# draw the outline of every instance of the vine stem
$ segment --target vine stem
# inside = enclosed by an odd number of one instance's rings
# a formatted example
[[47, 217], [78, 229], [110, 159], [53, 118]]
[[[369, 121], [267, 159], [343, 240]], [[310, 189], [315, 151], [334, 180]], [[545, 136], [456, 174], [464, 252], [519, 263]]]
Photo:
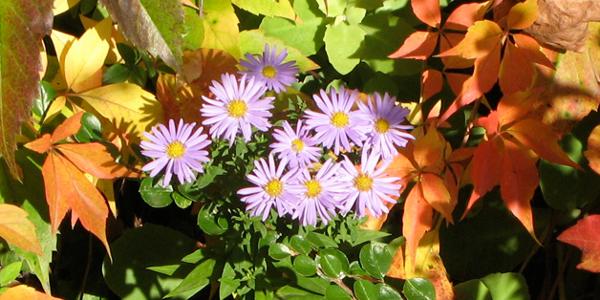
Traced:
[[88, 248], [87, 259], [85, 268], [81, 285], [79, 293], [78, 299], [82, 300], [84, 295], [85, 288], [90, 270], [93, 251], [92, 239], [92, 235], [88, 232]]

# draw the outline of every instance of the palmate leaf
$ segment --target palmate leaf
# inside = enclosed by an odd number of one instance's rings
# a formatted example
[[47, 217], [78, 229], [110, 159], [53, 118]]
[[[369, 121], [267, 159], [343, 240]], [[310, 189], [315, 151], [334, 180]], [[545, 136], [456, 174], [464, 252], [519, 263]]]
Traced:
[[41, 67], [39, 47], [41, 39], [50, 29], [52, 24], [52, 0], [33, 1], [25, 0], [7, 0], [0, 2], [0, 49], [0, 153], [4, 158], [13, 176], [19, 177], [19, 172], [13, 155], [16, 148], [16, 137], [19, 132], [21, 122], [29, 116], [32, 101], [37, 97], [39, 92], [38, 83], [40, 76], [39, 72]]
[[576, 267], [582, 269], [592, 272], [600, 273], [600, 232], [598, 229], [600, 225], [600, 215], [590, 215], [577, 222], [574, 226], [572, 226], [558, 236], [558, 240], [575, 246], [583, 251], [582, 261]]
[[106, 6], [109, 11], [112, 18], [119, 23], [121, 29], [126, 37], [137, 46], [150, 52], [152, 55], [160, 57], [164, 62], [175, 70], [179, 70], [182, 60], [182, 36], [184, 32], [183, 21], [184, 17], [182, 5], [179, 0], [127, 0], [123, 1], [111, 0], [102, 0], [101, 2]]
[[32, 222], [27, 219], [27, 212], [17, 206], [6, 204], [0, 204], [0, 237], [4, 239], [11, 244], [27, 251], [33, 252], [39, 255], [42, 253], [41, 247], [36, 235], [35, 228]]

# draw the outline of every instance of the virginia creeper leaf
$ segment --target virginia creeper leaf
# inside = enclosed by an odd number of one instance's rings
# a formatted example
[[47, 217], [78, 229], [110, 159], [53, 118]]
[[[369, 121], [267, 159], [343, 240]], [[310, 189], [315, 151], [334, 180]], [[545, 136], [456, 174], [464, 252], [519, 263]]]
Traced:
[[475, 22], [472, 26], [470, 26], [463, 40], [453, 48], [442, 53], [438, 56], [460, 56], [464, 58], [471, 59], [482, 57], [487, 55], [495, 49], [500, 42], [503, 32], [499, 25], [492, 21], [484, 20]]
[[414, 59], [423, 60], [427, 59], [432, 53], [436, 46], [438, 37], [438, 33], [434, 32], [416, 31], [405, 39], [403, 44], [393, 53], [389, 55], [389, 58], [410, 58]]
[[600, 215], [589, 215], [580, 220], [574, 225], [561, 233], [557, 239], [561, 241], [572, 245], [582, 250], [583, 254], [581, 262], [577, 266], [577, 268], [586, 270], [591, 272], [600, 273], [600, 231], [598, 230], [600, 227]]
[[511, 29], [524, 29], [531, 26], [534, 23], [538, 16], [538, 7], [537, 0], [528, 0], [515, 4], [510, 10], [507, 19], [507, 26]]
[[418, 244], [421, 239], [424, 235], [432, 226], [433, 209], [432, 208], [423, 197], [422, 189], [419, 182], [410, 190], [404, 205], [404, 211], [402, 221], [403, 226], [402, 229], [403, 235], [406, 239], [406, 258], [407, 262], [414, 266]]
[[0, 237], [7, 241], [8, 243], [16, 246], [24, 250], [32, 252], [41, 255], [42, 251], [40, 244], [37, 238], [34, 225], [27, 218], [27, 212], [20, 208], [20, 207], [8, 204], [0, 204]]
[[422, 21], [428, 25], [435, 28], [439, 25], [441, 21], [441, 17], [440, 6], [439, 0], [411, 0], [411, 4], [414, 14]]
[[41, 66], [39, 46], [42, 38], [52, 28], [52, 0], [33, 1], [23, 0], [7, 0], [0, 3], [0, 53], [0, 154], [6, 162], [13, 177], [20, 177], [14, 154], [16, 147], [16, 137], [19, 133], [21, 123], [29, 116], [32, 103], [39, 93], [39, 84]]
[[161, 58], [164, 62], [175, 70], [179, 69], [181, 63], [182, 49], [182, 36], [184, 32], [183, 21], [183, 9], [179, 0], [101, 0], [108, 10], [111, 16], [119, 25], [122, 31], [127, 38], [138, 47], [146, 50], [153, 55]]
[[427, 100], [433, 96], [441, 91], [443, 87], [443, 78], [441, 72], [434, 69], [428, 69], [423, 72], [422, 77], [422, 90], [421, 92], [423, 100]]

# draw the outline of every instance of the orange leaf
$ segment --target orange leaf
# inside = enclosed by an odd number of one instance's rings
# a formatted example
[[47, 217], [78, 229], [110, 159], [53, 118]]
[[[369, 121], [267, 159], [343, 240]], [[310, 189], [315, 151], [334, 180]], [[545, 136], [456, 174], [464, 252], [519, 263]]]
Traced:
[[420, 183], [417, 183], [411, 190], [408, 195], [405, 202], [404, 207], [403, 220], [402, 218], [403, 226], [402, 230], [403, 235], [406, 239], [406, 260], [411, 262], [412, 267], [415, 265], [416, 253], [419, 242], [425, 233], [432, 228], [432, 223], [433, 211], [431, 207], [424, 198], [422, 188]]
[[408, 181], [415, 174], [413, 174], [416, 168], [412, 159], [412, 154], [414, 147], [410, 141], [406, 149], [400, 149], [399, 154], [396, 155], [388, 166], [386, 172], [389, 176], [394, 177], [400, 178], [404, 181]]
[[66, 119], [64, 122], [57, 126], [52, 135], [52, 143], [58, 142], [68, 137], [77, 133], [81, 127], [81, 119], [83, 115], [83, 111], [81, 111]]
[[422, 77], [422, 100], [426, 100], [430, 98], [441, 91], [443, 86], [443, 80], [442, 73], [437, 70], [433, 69], [428, 69], [423, 72]]
[[581, 249], [583, 253], [581, 261], [577, 266], [577, 268], [600, 274], [600, 215], [589, 215], [580, 220], [573, 226], [564, 231], [558, 236], [558, 240], [569, 244]]
[[458, 73], [452, 73], [448, 72], [446, 73], [445, 74], [447, 83], [455, 95], [459, 95], [462, 89], [462, 87], [466, 80], [470, 78], [470, 76], [466, 74]]
[[126, 168], [116, 163], [111, 155], [107, 150], [105, 146], [99, 143], [87, 143], [83, 144], [61, 144], [56, 147], [62, 154], [81, 170], [94, 176], [95, 177], [103, 179], [111, 179], [119, 177], [126, 177], [134, 175], [136, 174], [130, 171]]
[[415, 15], [419, 19], [430, 26], [436, 28], [440, 24], [441, 20], [440, 4], [438, 0], [411, 0], [412, 9]]
[[475, 22], [468, 30], [463, 40], [454, 47], [439, 54], [440, 57], [453, 56], [460, 56], [467, 59], [474, 59], [486, 56], [496, 48], [500, 44], [503, 32], [499, 25], [492, 21], [484, 20]]
[[47, 152], [52, 146], [51, 135], [49, 134], [44, 134], [39, 138], [24, 145], [27, 148], [42, 154]]
[[[454, 47], [460, 43], [464, 39], [465, 35], [464, 33], [449, 32], [445, 32], [441, 35], [440, 42], [440, 47], [439, 52], [441, 53], [446, 51]], [[442, 62], [446, 69], [461, 69], [468, 68], [472, 67], [474, 63], [474, 59], [466, 59], [459, 56], [447, 56], [445, 57], [441, 57]]]
[[447, 144], [443, 136], [439, 133], [435, 127], [431, 125], [424, 136], [416, 136], [416, 140], [414, 142], [414, 150], [413, 154], [416, 165], [420, 167], [424, 171], [435, 173], [441, 173], [444, 167], [445, 151], [447, 148]]
[[515, 46], [512, 42], [507, 41], [499, 73], [499, 82], [501, 89], [504, 94], [511, 94], [516, 92], [525, 90], [530, 87], [534, 76], [534, 67], [527, 52]]
[[422, 173], [420, 180], [423, 192], [423, 197], [432, 207], [443, 215], [445, 219], [452, 223], [453, 223], [452, 212], [456, 203], [453, 203], [451, 196], [447, 188], [446, 188], [444, 180], [435, 174], [427, 173]]
[[410, 35], [405, 39], [403, 44], [393, 53], [388, 56], [390, 58], [408, 58], [421, 60], [425, 60], [431, 55], [434, 50], [437, 43], [438, 33], [436, 32], [416, 31]]
[[399, 279], [404, 279], [406, 278], [404, 270], [405, 265], [404, 260], [404, 254], [403, 247], [399, 246], [396, 251], [393, 257], [392, 262], [387, 272], [386, 276]]
[[27, 219], [28, 213], [18, 206], [7, 204], [0, 204], [0, 237], [7, 241], [8, 243], [27, 251], [42, 255], [42, 249], [37, 237], [34, 224]]
[[558, 137], [549, 126], [544, 124], [537, 120], [529, 118], [527, 118], [517, 122], [505, 131], [517, 139], [520, 143], [533, 150], [541, 157], [551, 162], [565, 165], [580, 169], [579, 165], [570, 159], [557, 142], [558, 141]]
[[511, 8], [508, 14], [507, 20], [507, 24], [510, 29], [524, 29], [531, 26], [537, 18], [538, 13], [538, 9], [537, 0], [526, 0], [523, 2], [518, 3]]
[[542, 49], [539, 43], [533, 38], [524, 34], [518, 33], [512, 35], [513, 38], [517, 47], [522, 50], [531, 62], [539, 64], [549, 68], [554, 69], [554, 64], [550, 60], [541, 50]]
[[106, 236], [106, 220], [108, 216], [108, 208], [103, 197], [90, 181], [70, 161], [55, 152], [51, 152], [48, 156], [42, 169], [46, 191], [46, 195], [49, 207], [52, 227], [54, 231], [58, 228], [67, 211], [72, 208], [72, 222], [78, 218], [84, 227], [102, 241], [110, 257], [110, 251]]
[[[511, 125], [511, 124], [524, 118], [533, 110], [529, 104], [531, 98], [536, 96], [537, 90], [530, 90], [528, 91], [519, 92], [504, 96], [499, 103], [497, 109], [498, 120], [497, 121], [501, 127], [506, 127]], [[498, 123], [494, 126], [498, 127]]]
[[585, 157], [588, 159], [590, 168], [596, 172], [600, 174], [600, 124], [593, 129], [588, 138], [587, 145], [587, 149], [584, 153]]
[[501, 196], [507, 207], [512, 213], [525, 227], [534, 239], [536, 240], [533, 224], [533, 216], [530, 202], [539, 183], [539, 179], [536, 164], [536, 159], [530, 156], [527, 152], [511, 142], [505, 143], [504, 154], [502, 161], [500, 185]]
[[497, 139], [493, 139], [490, 141], [484, 141], [480, 144], [478, 146], [474, 152], [471, 167], [471, 176], [473, 183], [473, 191], [463, 215], [463, 219], [478, 199], [493, 189], [493, 187], [500, 183], [500, 171], [503, 165], [502, 161], [503, 157], [501, 151], [498, 147]]
[[459, 30], [465, 30], [477, 21], [482, 20], [488, 7], [491, 2], [487, 1], [482, 3], [469, 3], [463, 4], [455, 8], [452, 12], [448, 17], [444, 25], [444, 29]]
[[29, 300], [60, 300], [60, 298], [56, 298], [50, 295], [45, 294], [37, 291], [33, 288], [25, 285], [19, 285], [10, 287], [0, 295], [0, 300], [28, 299]]

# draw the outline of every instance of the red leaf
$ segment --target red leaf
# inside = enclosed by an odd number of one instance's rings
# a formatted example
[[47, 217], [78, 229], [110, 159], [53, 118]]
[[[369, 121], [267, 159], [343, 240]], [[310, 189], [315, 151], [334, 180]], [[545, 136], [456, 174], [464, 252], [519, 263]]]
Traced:
[[404, 206], [403, 221], [403, 227], [402, 229], [403, 235], [406, 239], [406, 259], [412, 261], [411, 265], [415, 265], [416, 252], [419, 242], [426, 232], [432, 228], [432, 222], [433, 212], [432, 208], [423, 197], [422, 187], [420, 183], [417, 183], [411, 190], [407, 197]]
[[579, 165], [570, 159], [562, 149], [558, 143], [558, 136], [554, 133], [550, 127], [537, 120], [529, 118], [527, 118], [517, 122], [505, 131], [509, 133], [521, 143], [527, 147], [533, 150], [541, 157], [551, 162], [565, 165], [580, 169]]
[[534, 67], [527, 52], [515, 46], [512, 42], [508, 41], [506, 44], [504, 55], [500, 68], [499, 75], [499, 82], [501, 89], [504, 94], [510, 94], [528, 89], [531, 85], [534, 75]]
[[493, 139], [490, 141], [485, 141], [478, 145], [478, 146], [474, 152], [471, 167], [471, 177], [473, 184], [473, 191], [463, 215], [463, 219], [478, 199], [493, 189], [497, 185], [500, 183], [500, 170], [502, 170], [503, 162], [502, 150], [497, 148], [499, 143], [498, 139]]
[[558, 240], [569, 244], [581, 249], [583, 253], [581, 261], [577, 266], [577, 268], [600, 274], [600, 215], [589, 215], [580, 220], [573, 226], [564, 231], [558, 236]]
[[469, 3], [463, 4], [454, 9], [447, 19], [443, 29], [461, 30], [465, 30], [469, 27], [475, 22], [483, 19], [485, 13], [490, 2], [485, 2], [483, 3]]
[[452, 223], [453, 223], [452, 212], [454, 209], [456, 203], [453, 203], [451, 196], [445, 184], [444, 180], [435, 174], [427, 173], [423, 173], [420, 179], [420, 183], [422, 187], [423, 197], [432, 207], [443, 215], [445, 219]]
[[78, 112], [64, 121], [64, 122], [57, 126], [52, 135], [52, 143], [58, 142], [68, 137], [77, 133], [81, 127], [81, 119], [83, 115], [83, 112]]
[[428, 69], [423, 72], [422, 77], [422, 97], [424, 101], [430, 98], [441, 91], [443, 86], [443, 80], [442, 73], [434, 69]]
[[83, 144], [62, 144], [57, 146], [56, 148], [81, 170], [98, 178], [105, 179], [111, 179], [121, 177], [135, 176], [137, 174], [116, 163], [104, 145], [97, 143], [87, 143]]
[[438, 33], [436, 32], [416, 31], [406, 38], [403, 44], [393, 53], [388, 56], [390, 58], [410, 58], [414, 59], [423, 60], [427, 59], [432, 53], [437, 43]]
[[438, 0], [411, 0], [412, 9], [415, 15], [422, 21], [432, 27], [437, 28], [441, 21], [440, 5]]
[[541, 51], [541, 47], [539, 43], [533, 38], [527, 35], [521, 33], [517, 33], [512, 35], [516, 45], [519, 49], [523, 50], [531, 62], [539, 64], [549, 68], [554, 69], [554, 65], [546, 55]]
[[539, 179], [536, 164], [537, 159], [528, 154], [526, 150], [521, 149], [516, 145], [510, 142], [506, 142], [504, 149], [504, 157], [502, 161], [500, 184], [501, 195], [507, 207], [519, 220], [525, 227], [534, 239], [536, 239], [533, 224], [533, 216], [530, 202], [539, 183]]

